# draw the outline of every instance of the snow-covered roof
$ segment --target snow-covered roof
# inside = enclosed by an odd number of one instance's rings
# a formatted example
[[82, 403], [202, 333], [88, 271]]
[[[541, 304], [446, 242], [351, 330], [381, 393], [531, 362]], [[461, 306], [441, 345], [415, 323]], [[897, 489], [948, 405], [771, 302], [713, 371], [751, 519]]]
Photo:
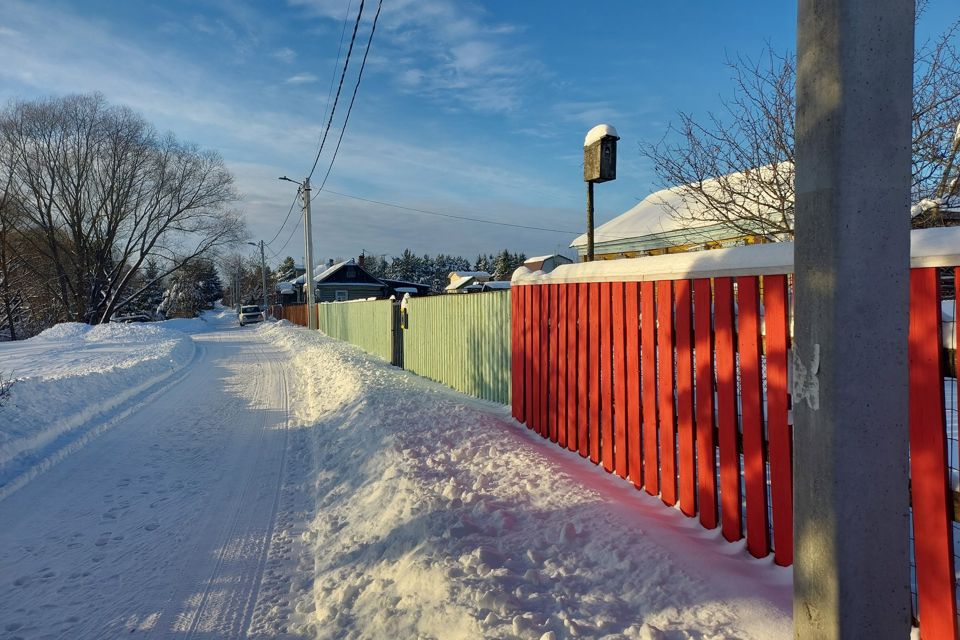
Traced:
[[483, 284], [483, 289], [511, 289], [511, 281], [490, 281]]
[[549, 254], [551, 255], [538, 256], [527, 258], [524, 262], [524, 264], [534, 262], [542, 262], [548, 259], [556, 256], [561, 254]]
[[619, 138], [617, 131], [612, 125], [606, 124], [599, 124], [590, 129], [587, 134], [584, 141], [584, 147], [589, 146], [603, 137], [607, 136], [611, 136]]
[[355, 263], [354, 259], [349, 259], [335, 264], [325, 269], [313, 278], [314, 282], [321, 282], [332, 275], [334, 273], [342, 266]]
[[469, 276], [465, 277], [461, 277], [454, 280], [444, 288], [447, 291], [453, 291], [465, 288], [477, 284], [477, 279], [473, 276]]
[[[595, 228], [595, 240], [597, 244], [658, 235], [677, 231], [701, 229], [717, 226], [717, 221], [696, 219], [709, 212], [709, 208], [689, 195], [689, 184], [661, 190], [649, 195], [636, 205], [621, 215]], [[779, 206], [770, 193], [755, 188], [748, 203], [745, 198], [740, 206], [749, 206], [759, 214], [776, 211]], [[747, 173], [737, 173], [704, 181], [701, 187], [708, 192], [721, 193], [724, 184], [739, 183], [749, 188]], [[584, 247], [588, 241], [585, 233], [571, 242], [570, 247]], [[793, 170], [787, 162], [778, 169], [785, 174]], [[755, 171], [773, 172], [770, 166]], [[725, 194], [717, 197], [725, 200], [729, 197]]]
[[449, 278], [453, 279], [454, 277], [459, 278], [473, 277], [476, 278], [490, 278], [491, 274], [486, 271], [453, 271], [448, 274]]

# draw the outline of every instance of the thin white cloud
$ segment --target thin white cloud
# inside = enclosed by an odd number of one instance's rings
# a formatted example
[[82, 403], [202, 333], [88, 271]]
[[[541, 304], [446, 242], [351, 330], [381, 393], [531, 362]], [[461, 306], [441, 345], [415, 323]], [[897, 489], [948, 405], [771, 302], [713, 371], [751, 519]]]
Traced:
[[[545, 74], [545, 69], [515, 37], [520, 28], [511, 24], [492, 23], [483, 11], [475, 6], [453, 0], [394, 0], [383, 8], [373, 49], [382, 55], [367, 62], [371, 68], [387, 73], [398, 88], [433, 101], [448, 109], [477, 111], [485, 113], [511, 113], [521, 107], [533, 76]], [[339, 0], [288, 0], [290, 4], [304, 9], [309, 15], [338, 22], [343, 19], [343, 3]]]
[[273, 52], [272, 57], [284, 63], [290, 64], [290, 63], [294, 62], [297, 56], [296, 52], [292, 49], [288, 47], [284, 47]]
[[[219, 148], [236, 174], [238, 189], [246, 195], [240, 205], [245, 212], [254, 238], [273, 237], [294, 195], [276, 176], [308, 169], [322, 125], [314, 115], [269, 110], [234, 86], [233, 81], [199, 59], [138, 40], [135, 35], [111, 29], [110, 23], [32, 3], [5, 0], [11, 16], [16, 17], [3, 27], [20, 35], [0, 36], [0, 99], [57, 93], [100, 91], [112, 102], [131, 106], [162, 127], [170, 127], [186, 139]], [[360, 195], [435, 209], [513, 220], [519, 215], [535, 225], [566, 228], [561, 211], [566, 202], [579, 202], [579, 197], [550, 185], [534, 170], [518, 173], [503, 165], [503, 155], [494, 144], [473, 148], [459, 140], [427, 145], [412, 131], [395, 130], [375, 118], [365, 122], [362, 110], [358, 111], [337, 161], [328, 186]], [[540, 232], [505, 232], [501, 227], [454, 225], [429, 217], [403, 216], [375, 205], [361, 207], [363, 215], [342, 217], [319, 251], [351, 255], [362, 248], [390, 253], [409, 246], [419, 251], [464, 253], [501, 248], [508, 237], [513, 250], [540, 251], [545, 237]], [[500, 50], [465, 46], [458, 51], [460, 67], [474, 74], [484, 58], [498, 60]], [[486, 96], [474, 79], [459, 79], [479, 104], [505, 100], [495, 83]], [[436, 229], [466, 230], [437, 245]], [[330, 202], [320, 216], [345, 209], [345, 203]], [[409, 56], [405, 69], [416, 71], [417, 56]], [[426, 79], [434, 69], [428, 66], [421, 72]], [[317, 171], [326, 172], [326, 155]], [[303, 244], [295, 237], [290, 247]], [[287, 248], [296, 256], [300, 249]]]
[[287, 84], [301, 85], [302, 84], [311, 84], [317, 82], [319, 78], [315, 75], [311, 73], [300, 73], [287, 78], [284, 82]]

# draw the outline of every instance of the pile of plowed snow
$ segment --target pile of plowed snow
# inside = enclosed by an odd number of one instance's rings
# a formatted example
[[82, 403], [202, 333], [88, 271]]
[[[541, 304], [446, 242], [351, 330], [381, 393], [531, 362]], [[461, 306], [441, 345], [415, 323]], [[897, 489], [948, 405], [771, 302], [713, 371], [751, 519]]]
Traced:
[[285, 323], [262, 326], [259, 335], [287, 349], [297, 384], [289, 401], [300, 429], [311, 433], [316, 519], [302, 536], [300, 563], [290, 582], [295, 611], [289, 630], [317, 638], [753, 638], [766, 640], [791, 636], [791, 571], [749, 558], [742, 546], [727, 544], [682, 515], [572, 454], [545, 442], [511, 419], [506, 408], [472, 399], [388, 365], [344, 343]]
[[[12, 382], [9, 397], [0, 408], [0, 499], [34, 475], [81, 445], [90, 437], [108, 427], [192, 359], [196, 347], [188, 334], [170, 327], [170, 323], [89, 325], [63, 322], [28, 340], [0, 343], [0, 376]], [[205, 325], [201, 320], [177, 321], [180, 329], [199, 329]]]

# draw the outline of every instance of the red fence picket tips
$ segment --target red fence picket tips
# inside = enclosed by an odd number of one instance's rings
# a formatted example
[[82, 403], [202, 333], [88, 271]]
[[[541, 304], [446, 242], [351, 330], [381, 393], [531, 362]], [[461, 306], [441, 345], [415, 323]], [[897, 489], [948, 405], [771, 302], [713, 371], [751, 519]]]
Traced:
[[[665, 270], [660, 277], [612, 278], [610, 266], [596, 267], [597, 279], [577, 264], [570, 277], [537, 276], [515, 282], [513, 375], [514, 415], [543, 436], [627, 481], [710, 529], [718, 527], [729, 542], [746, 537], [746, 550], [758, 559], [772, 554], [774, 563], [785, 567], [793, 563], [793, 497], [791, 399], [788, 373], [792, 326], [791, 268], [709, 273]], [[949, 438], [945, 416], [957, 410], [952, 386], [948, 407], [943, 386], [956, 384], [944, 371], [945, 355], [941, 324], [941, 302], [947, 299], [956, 313], [956, 292], [944, 295], [939, 270], [928, 263], [916, 264], [911, 274], [910, 345], [910, 443], [912, 512], [916, 574], [916, 615], [923, 639], [957, 638], [956, 579], [954, 573], [954, 499], [947, 447], [957, 445]], [[960, 281], [960, 249], [950, 266], [955, 288]], [[960, 352], [950, 353], [960, 368]], [[720, 271], [722, 260], [709, 261]], [[960, 450], [949, 452], [960, 460]]]

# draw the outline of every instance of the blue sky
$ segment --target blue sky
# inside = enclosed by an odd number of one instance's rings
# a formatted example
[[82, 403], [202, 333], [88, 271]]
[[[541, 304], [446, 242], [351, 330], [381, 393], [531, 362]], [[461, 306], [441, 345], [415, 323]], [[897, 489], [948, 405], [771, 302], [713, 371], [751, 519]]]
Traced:
[[[622, 0], [603, 3], [529, 1], [385, 0], [355, 108], [327, 186], [334, 191], [441, 212], [568, 231], [564, 233], [527, 230], [432, 217], [323, 193], [313, 201], [315, 256], [347, 257], [367, 253], [395, 255], [408, 247], [419, 253], [476, 255], [505, 248], [533, 255], [564, 249], [583, 227], [585, 190], [581, 169], [583, 136], [592, 125], [609, 121], [620, 132], [618, 180], [597, 186], [597, 221], [608, 221], [658, 187], [652, 171], [638, 153], [638, 143], [658, 141], [679, 109], [704, 115], [731, 92], [726, 60], [735, 55], [758, 56], [768, 44], [780, 53], [795, 48], [795, 2], [645, 2]], [[309, 170], [318, 144], [348, 5], [351, 25], [360, 0], [209, 0], [150, 2], [95, 0], [72, 2], [0, 0], [0, 100], [99, 90], [112, 102], [130, 105], [161, 129], [221, 153], [234, 173], [253, 242], [277, 237], [296, 187], [276, 179], [283, 174], [300, 180]], [[368, 0], [333, 130], [314, 177], [315, 187], [326, 171], [377, 3]], [[917, 35], [925, 38], [958, 13], [950, 0], [932, 0]], [[302, 232], [294, 232], [295, 211], [267, 254], [303, 256]]]

